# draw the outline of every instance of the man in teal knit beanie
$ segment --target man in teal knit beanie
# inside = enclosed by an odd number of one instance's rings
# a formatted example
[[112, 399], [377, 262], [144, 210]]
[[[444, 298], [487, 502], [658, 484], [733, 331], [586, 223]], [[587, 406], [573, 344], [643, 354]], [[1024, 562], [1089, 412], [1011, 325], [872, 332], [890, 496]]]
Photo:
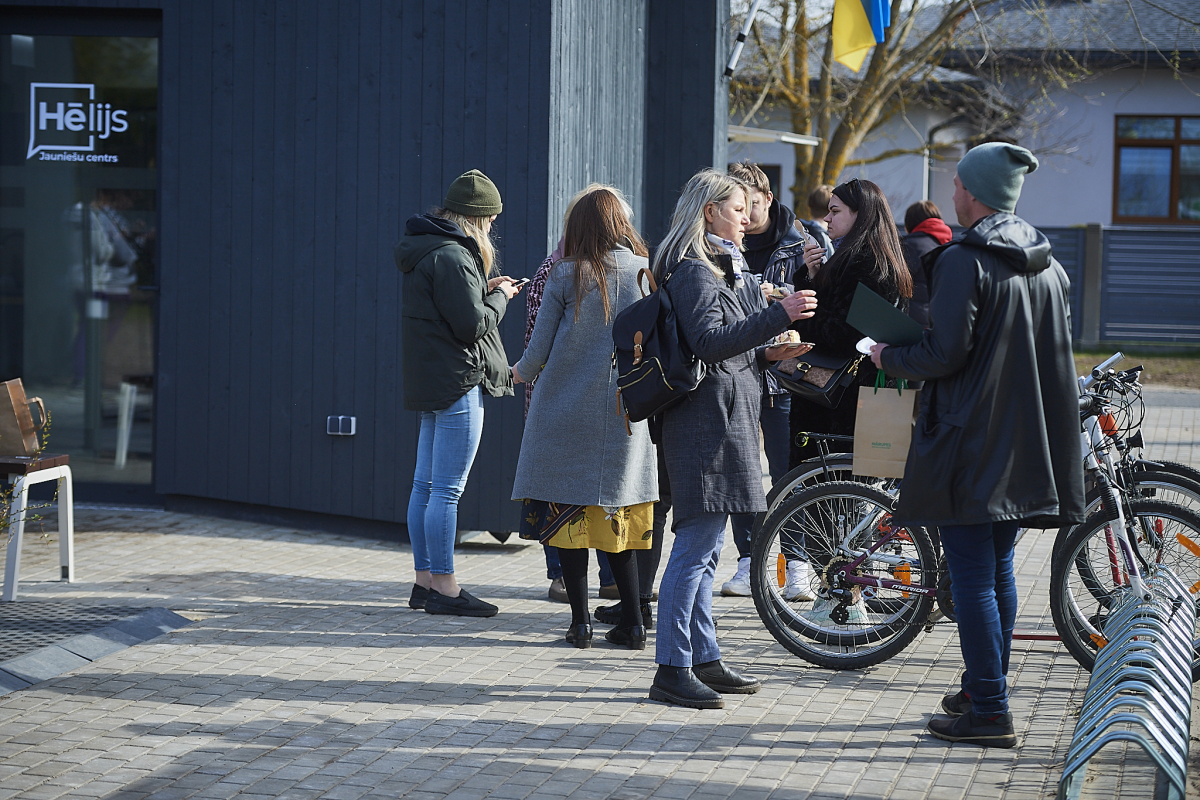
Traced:
[[995, 211], [1013, 213], [1022, 188], [1025, 174], [1034, 172], [1040, 166], [1037, 159], [1029, 150], [1016, 145], [998, 142], [979, 145], [968, 151], [957, 167], [958, 177], [966, 191], [985, 206]]
[[890, 376], [925, 382], [895, 515], [903, 524], [937, 527], [950, 579], [964, 667], [956, 690], [946, 695], [926, 728], [937, 739], [985, 747], [1012, 748], [1019, 740], [1008, 700], [1011, 641], [1019, 601], [1013, 569], [1015, 539], [1020, 528], [1053, 528], [1081, 523], [1086, 512], [1069, 302], [1070, 283], [1045, 234], [1013, 213], [1026, 175], [1038, 167], [1037, 159], [1024, 147], [990, 142], [970, 150], [958, 164], [953, 201], [962, 236], [928, 253], [923, 262], [930, 275], [930, 323], [920, 342], [905, 346], [873, 345], [871, 361]]

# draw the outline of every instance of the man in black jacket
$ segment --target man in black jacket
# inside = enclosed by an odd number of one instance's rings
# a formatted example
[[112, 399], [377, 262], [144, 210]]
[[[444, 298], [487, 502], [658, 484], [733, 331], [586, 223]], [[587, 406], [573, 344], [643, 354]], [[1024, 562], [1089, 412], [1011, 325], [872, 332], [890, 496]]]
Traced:
[[905, 347], [873, 346], [871, 360], [891, 376], [930, 381], [923, 391], [896, 515], [907, 524], [938, 525], [950, 575], [965, 669], [960, 690], [941, 701], [948, 718], [934, 717], [927, 726], [936, 738], [985, 746], [1014, 747], [1016, 739], [1005, 682], [1018, 599], [1011, 565], [1018, 527], [1055, 528], [1084, 520], [1082, 462], [1069, 311], [1069, 282], [1046, 237], [1013, 213], [1025, 175], [1038, 167], [1037, 159], [1024, 147], [990, 142], [970, 150], [957, 167], [954, 200], [959, 223], [968, 229], [962, 237], [932, 251], [925, 260], [931, 271], [930, 326], [920, 343]]

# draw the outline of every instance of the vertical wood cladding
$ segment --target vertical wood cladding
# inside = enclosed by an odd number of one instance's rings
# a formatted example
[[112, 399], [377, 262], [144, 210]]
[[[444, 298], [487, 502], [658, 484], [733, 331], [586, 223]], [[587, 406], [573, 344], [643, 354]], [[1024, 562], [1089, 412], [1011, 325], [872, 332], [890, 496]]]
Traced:
[[[529, 2], [358, 0], [288, 2], [162, 2], [162, 282], [157, 441], [157, 491], [403, 523], [416, 450], [417, 416], [401, 407], [399, 302], [402, 280], [391, 253], [408, 217], [439, 204], [451, 179], [479, 167], [499, 185], [506, 207], [496, 226], [505, 273], [529, 275], [543, 257], [547, 233], [550, 0]], [[520, 509], [509, 498], [522, 427], [522, 403], [509, 398], [486, 401], [485, 437], [459, 513], [461, 528], [515, 529]], [[525, 314], [523, 297], [511, 305], [501, 329], [512, 360], [520, 354]], [[330, 413], [358, 416], [356, 437], [329, 437], [323, 424]]]
[[645, 131], [645, 212], [642, 231], [655, 243], [665, 234], [681, 188], [694, 173], [704, 167], [725, 168], [727, 147], [728, 83], [722, 76], [733, 32], [728, 30], [729, 0], [649, 0], [647, 28], [647, 57]]
[[590, 182], [613, 184], [625, 192], [635, 211], [635, 223], [641, 227], [643, 207], [645, 72], [646, 68], [645, 39], [647, 0], [611, 0], [602, 4], [589, 0], [555, 0], [552, 18], [549, 133], [549, 203], [551, 216], [547, 252], [552, 249], [560, 233], [562, 215], [570, 198]]
[[[497, 182], [506, 208], [494, 227], [505, 274], [531, 276], [558, 235], [568, 197], [591, 181], [611, 182], [629, 193], [641, 228], [652, 235], [686, 178], [723, 146], [725, 85], [717, 80], [727, 0], [291, 0], [23, 0], [0, 0], [0, 6], [56, 8], [160, 10], [160, 305], [155, 447], [157, 492], [404, 523], [415, 458], [418, 416], [402, 409], [399, 302], [402, 280], [391, 253], [407, 218], [440, 203], [451, 179], [477, 167]], [[517, 398], [486, 399], [484, 436], [460, 509], [461, 529], [516, 530], [520, 507], [509, 499], [523, 427], [523, 403]], [[523, 346], [525, 299], [512, 302], [500, 328], [511, 362]], [[325, 433], [325, 417], [356, 415], [357, 435], [333, 438]]]

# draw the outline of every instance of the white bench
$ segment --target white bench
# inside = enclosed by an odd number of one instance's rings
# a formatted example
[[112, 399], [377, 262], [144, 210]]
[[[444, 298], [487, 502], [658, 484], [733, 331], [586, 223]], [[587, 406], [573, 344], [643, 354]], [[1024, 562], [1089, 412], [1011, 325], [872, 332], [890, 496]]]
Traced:
[[29, 503], [28, 490], [31, 485], [57, 480], [59, 487], [57, 503], [59, 511], [58, 527], [61, 580], [72, 582], [74, 577], [73, 538], [73, 487], [68, 455], [44, 455], [39, 457], [24, 457], [8, 456], [0, 457], [0, 475], [12, 483], [11, 505], [9, 509], [9, 537], [6, 557], [2, 601], [16, 601], [19, 583], [21, 550]]

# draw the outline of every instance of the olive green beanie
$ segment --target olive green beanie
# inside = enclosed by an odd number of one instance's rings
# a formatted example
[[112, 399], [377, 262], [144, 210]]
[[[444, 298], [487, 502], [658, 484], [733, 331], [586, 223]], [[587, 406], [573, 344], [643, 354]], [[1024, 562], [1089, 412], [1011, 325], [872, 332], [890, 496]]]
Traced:
[[496, 186], [488, 177], [478, 170], [473, 169], [457, 177], [450, 186], [445, 197], [444, 208], [467, 217], [486, 217], [498, 215], [502, 212], [501, 196]]
[[984, 205], [997, 211], [1013, 213], [1020, 195], [1025, 174], [1034, 172], [1039, 166], [1038, 160], [1029, 150], [1016, 145], [998, 142], [993, 142], [977, 146], [969, 150], [957, 166], [957, 173], [964, 188]]

